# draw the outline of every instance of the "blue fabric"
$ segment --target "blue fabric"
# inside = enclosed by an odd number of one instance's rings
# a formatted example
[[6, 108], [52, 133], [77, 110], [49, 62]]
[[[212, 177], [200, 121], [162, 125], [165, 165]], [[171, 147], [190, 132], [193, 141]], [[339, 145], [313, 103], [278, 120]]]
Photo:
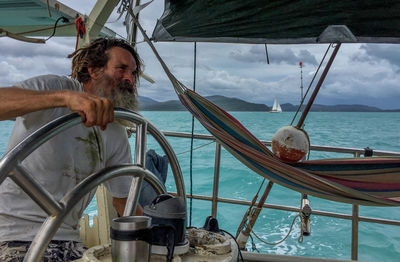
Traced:
[[[152, 172], [156, 176], [157, 176], [162, 183], [165, 184], [167, 176], [168, 170], [168, 161], [167, 156], [161, 156], [156, 153], [152, 148], [146, 152], [145, 168]], [[141, 191], [139, 199], [139, 202], [142, 207], [151, 203], [152, 201], [157, 195], [151, 186], [145, 180], [142, 185]]]

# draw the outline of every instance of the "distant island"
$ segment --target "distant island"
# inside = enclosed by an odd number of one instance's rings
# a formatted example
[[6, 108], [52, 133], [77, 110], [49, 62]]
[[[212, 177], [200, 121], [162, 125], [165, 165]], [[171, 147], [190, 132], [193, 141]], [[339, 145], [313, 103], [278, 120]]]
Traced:
[[[213, 96], [205, 96], [208, 100], [217, 105], [226, 111], [236, 111], [259, 112], [269, 112], [272, 108], [264, 104], [251, 103], [237, 98], [231, 98], [218, 95]], [[334, 105], [330, 106], [326, 105], [314, 104], [309, 111], [320, 112], [400, 112], [400, 109], [389, 110], [385, 110], [375, 107], [355, 104], [351, 105]], [[181, 104], [179, 100], [171, 100], [163, 102], [160, 102], [147, 97], [139, 96], [139, 106], [141, 111], [186, 111], [186, 108]], [[289, 103], [281, 104], [283, 112], [292, 112], [297, 110], [298, 105], [293, 105]]]

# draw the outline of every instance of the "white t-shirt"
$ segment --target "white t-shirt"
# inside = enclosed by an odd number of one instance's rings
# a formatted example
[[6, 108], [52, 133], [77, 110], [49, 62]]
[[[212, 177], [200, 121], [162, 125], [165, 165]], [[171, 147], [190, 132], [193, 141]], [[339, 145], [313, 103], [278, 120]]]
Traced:
[[[118, 124], [112, 123], [107, 126], [105, 132], [96, 127], [88, 128], [81, 124], [72, 127], [55, 136], [35, 150], [22, 162], [22, 166], [59, 201], [78, 183], [91, 174], [105, 167], [132, 162], [130, 147], [125, 128]], [[41, 225], [48, 216], [37, 204], [26, 195], [24, 191], [8, 177], [0, 186], [0, 241], [18, 240], [23, 241], [31, 241], [37, 233]], [[55, 118], [71, 113], [69, 109], [62, 107], [34, 112], [17, 118], [7, 148], [7, 152], [31, 133]], [[71, 90], [79, 92], [83, 91], [80, 82], [70, 78], [51, 75], [47, 75], [29, 79], [15, 85], [17, 87], [34, 90]], [[67, 216], [53, 239], [58, 240], [72, 240], [79, 241], [79, 219], [95, 193], [95, 189], [81, 200]], [[130, 186], [131, 178], [124, 176], [107, 181], [106, 186], [113, 196], [121, 198], [127, 197]]]

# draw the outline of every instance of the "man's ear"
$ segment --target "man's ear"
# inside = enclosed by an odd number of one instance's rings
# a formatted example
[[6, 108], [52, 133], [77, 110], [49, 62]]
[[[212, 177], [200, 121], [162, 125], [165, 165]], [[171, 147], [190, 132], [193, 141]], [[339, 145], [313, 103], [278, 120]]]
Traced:
[[104, 68], [102, 67], [88, 67], [88, 72], [91, 78], [92, 79], [96, 80], [100, 78], [101, 77], [102, 77], [104, 70]]

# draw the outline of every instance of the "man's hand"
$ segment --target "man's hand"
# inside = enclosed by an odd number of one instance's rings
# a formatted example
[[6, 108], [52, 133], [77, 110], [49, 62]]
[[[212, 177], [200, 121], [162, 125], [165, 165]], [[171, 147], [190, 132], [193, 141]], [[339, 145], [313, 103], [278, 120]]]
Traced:
[[88, 127], [96, 126], [100, 126], [102, 130], [106, 130], [106, 125], [114, 120], [114, 109], [113, 102], [109, 99], [97, 96], [83, 92], [65, 92], [65, 103], [68, 108], [73, 112], [77, 112], [81, 115], [83, 123]]

